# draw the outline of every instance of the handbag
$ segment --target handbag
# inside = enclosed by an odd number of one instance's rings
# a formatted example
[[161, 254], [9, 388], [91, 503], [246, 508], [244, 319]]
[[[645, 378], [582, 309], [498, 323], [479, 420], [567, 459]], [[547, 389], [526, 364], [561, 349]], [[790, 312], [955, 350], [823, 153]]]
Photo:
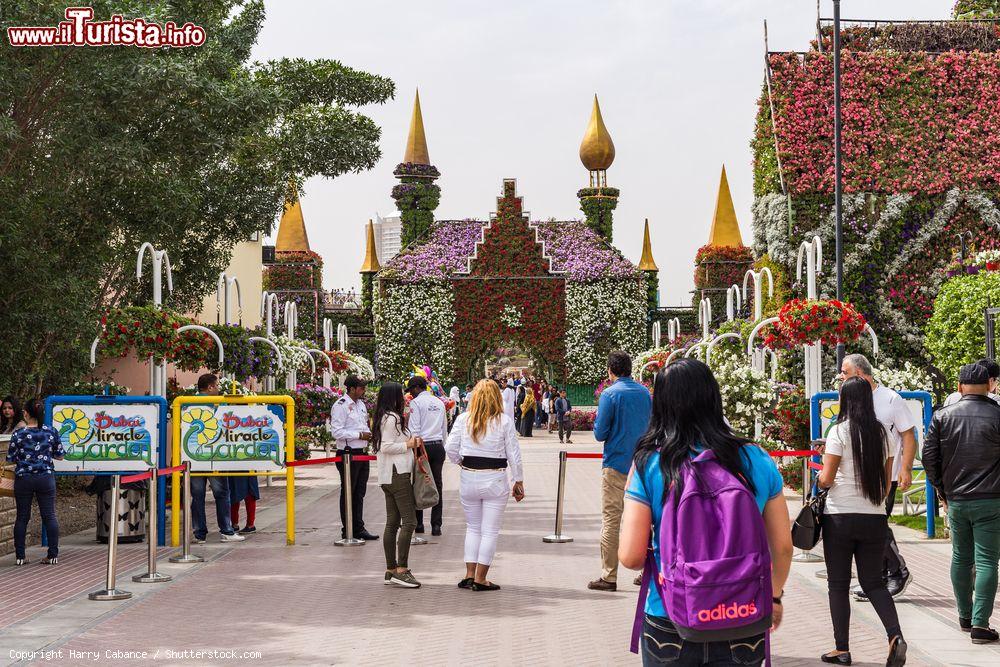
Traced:
[[824, 490], [810, 498], [800, 511], [793, 524], [791, 531], [793, 545], [800, 549], [808, 551], [815, 547], [821, 538], [823, 515], [828, 491]]
[[0, 497], [14, 497], [14, 489], [15, 473], [13, 469], [4, 467], [0, 469]]
[[427, 454], [422, 443], [415, 453], [415, 457], [412, 478], [412, 482], [415, 504], [415, 509], [420, 510], [430, 509], [439, 503], [440, 497], [437, 487], [429, 469]]

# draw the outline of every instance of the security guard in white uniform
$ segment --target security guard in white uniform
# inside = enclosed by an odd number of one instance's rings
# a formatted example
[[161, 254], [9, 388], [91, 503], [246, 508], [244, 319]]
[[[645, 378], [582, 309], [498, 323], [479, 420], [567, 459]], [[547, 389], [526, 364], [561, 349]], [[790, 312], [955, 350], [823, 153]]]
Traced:
[[[441, 535], [442, 517], [442, 470], [446, 455], [444, 445], [448, 435], [446, 408], [444, 402], [427, 390], [427, 380], [420, 376], [412, 376], [407, 383], [407, 390], [412, 398], [409, 404], [410, 412], [408, 427], [411, 436], [422, 440], [439, 494], [439, 502], [431, 509], [431, 521], [432, 535], [437, 536]], [[424, 533], [423, 511], [417, 510], [417, 525], [415, 532]]]
[[[333, 404], [331, 411], [331, 431], [339, 453], [343, 454], [345, 449], [350, 449], [353, 455], [362, 455], [371, 437], [367, 411], [363, 398], [366, 386], [366, 382], [353, 375], [347, 377], [345, 384], [346, 394]], [[369, 461], [352, 461], [350, 473], [351, 479], [351, 487], [350, 491], [354, 537], [366, 540], [378, 540], [378, 536], [367, 531], [363, 519], [363, 504], [370, 471]], [[336, 464], [341, 479], [340, 514], [342, 525], [342, 536], [346, 537], [346, 502], [347, 490], [344, 484], [344, 463], [341, 461]]]

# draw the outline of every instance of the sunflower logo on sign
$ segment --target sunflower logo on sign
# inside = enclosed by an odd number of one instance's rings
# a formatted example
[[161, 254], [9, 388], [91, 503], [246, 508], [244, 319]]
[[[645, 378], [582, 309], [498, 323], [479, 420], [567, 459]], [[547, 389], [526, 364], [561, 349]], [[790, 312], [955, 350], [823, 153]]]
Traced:
[[821, 415], [822, 420], [828, 422], [828, 425], [823, 435], [827, 437], [830, 431], [836, 423], [840, 413], [840, 406], [839, 401], [828, 405], [822, 410]]
[[53, 426], [57, 431], [60, 439], [67, 438], [69, 445], [73, 446], [86, 439], [90, 435], [91, 427], [90, 421], [81, 409], [72, 407], [66, 407], [53, 414]]
[[[184, 435], [183, 440], [184, 446], [194, 459], [208, 460], [211, 458], [211, 452], [205, 454], [205, 445], [215, 441], [219, 431], [219, 424], [214, 412], [208, 408], [194, 407], [185, 412], [180, 420], [187, 425], [187, 430]], [[196, 450], [191, 449], [191, 444], [197, 444]]]

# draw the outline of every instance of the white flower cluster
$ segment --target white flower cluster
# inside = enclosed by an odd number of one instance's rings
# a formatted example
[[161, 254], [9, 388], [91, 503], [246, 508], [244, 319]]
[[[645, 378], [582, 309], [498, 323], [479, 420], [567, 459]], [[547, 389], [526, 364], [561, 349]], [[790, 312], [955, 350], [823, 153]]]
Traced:
[[993, 249], [981, 251], [975, 255], [975, 263], [978, 265], [983, 265], [987, 263], [991, 263], [1000, 262], [1000, 250]]
[[378, 358], [381, 372], [401, 380], [414, 363], [428, 364], [437, 370], [441, 377], [451, 377], [454, 370], [454, 326], [455, 320], [453, 291], [450, 284], [416, 283], [391, 283], [383, 281], [375, 292], [373, 307]]
[[371, 362], [359, 355], [349, 353], [347, 357], [348, 372], [367, 382], [372, 382], [375, 378], [375, 373]]
[[276, 376], [283, 376], [293, 371], [299, 370], [303, 365], [307, 364], [310, 354], [308, 351], [308, 346], [305, 342], [283, 335], [272, 335], [271, 339], [278, 348], [281, 354], [281, 363], [279, 364], [275, 373]]
[[634, 356], [644, 349], [646, 342], [646, 288], [644, 280], [602, 280], [589, 283], [566, 282], [566, 354], [568, 382], [581, 384], [598, 382], [606, 375], [607, 349], [620, 349]]
[[235, 379], [223, 377], [219, 379], [219, 388], [220, 394], [230, 396], [253, 396], [257, 394]]
[[712, 369], [720, 387], [725, 415], [734, 429], [743, 435], [752, 436], [754, 432], [755, 420], [767, 418], [775, 396], [773, 383], [766, 374], [734, 359], [725, 359]]
[[506, 304], [500, 316], [501, 323], [510, 328], [517, 328], [521, 326], [522, 320], [522, 315], [519, 308], [517, 306], [510, 304]]
[[898, 391], [926, 391], [931, 392], [933, 388], [932, 378], [925, 370], [909, 361], [905, 361], [901, 367], [895, 364], [881, 363], [878, 368], [874, 369], [874, 377], [877, 382], [891, 389]]

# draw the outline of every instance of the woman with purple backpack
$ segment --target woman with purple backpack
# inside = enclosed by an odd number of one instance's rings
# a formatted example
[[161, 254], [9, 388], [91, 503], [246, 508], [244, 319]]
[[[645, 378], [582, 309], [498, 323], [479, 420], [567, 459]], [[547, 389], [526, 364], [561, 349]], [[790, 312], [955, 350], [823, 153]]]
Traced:
[[840, 391], [840, 411], [838, 420], [828, 434], [818, 484], [820, 488], [828, 489], [822, 526], [824, 554], [827, 567], [828, 592], [836, 649], [821, 656], [822, 662], [843, 665], [853, 664], [849, 648], [851, 563], [856, 563], [859, 584], [884, 625], [889, 642], [888, 667], [897, 667], [905, 664], [907, 645], [903, 639], [894, 602], [883, 577], [883, 555], [888, 527], [884, 501], [892, 484], [893, 456], [889, 443], [894, 443], [892, 435], [876, 416], [870, 383], [861, 377], [852, 377], [844, 381]]
[[645, 569], [633, 635], [633, 652], [641, 652], [644, 665], [702, 666], [759, 665], [767, 658], [767, 633], [781, 624], [783, 587], [789, 572], [792, 553], [789, 516], [780, 474], [767, 452], [731, 430], [724, 418], [719, 386], [708, 366], [694, 359], [683, 359], [669, 365], [655, 376], [650, 427], [638, 444], [627, 485], [619, 548], [620, 563], [631, 569]]

